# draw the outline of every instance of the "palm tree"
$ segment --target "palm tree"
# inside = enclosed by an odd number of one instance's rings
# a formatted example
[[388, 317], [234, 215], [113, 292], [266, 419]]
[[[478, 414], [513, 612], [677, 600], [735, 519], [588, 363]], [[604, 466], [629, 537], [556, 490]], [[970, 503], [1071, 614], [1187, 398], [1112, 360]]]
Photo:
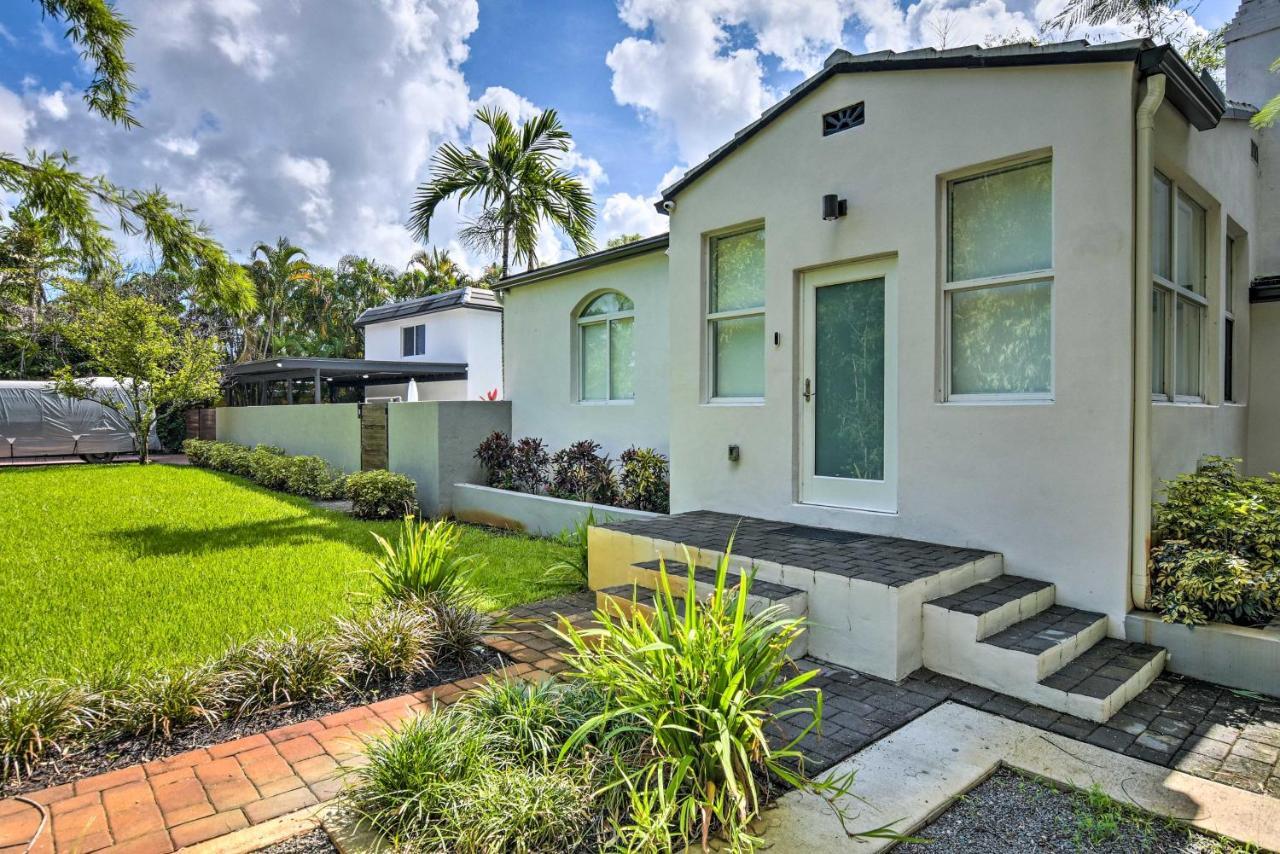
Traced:
[[1063, 10], [1050, 21], [1051, 27], [1067, 29], [1080, 25], [1098, 26], [1114, 20], [1122, 24], [1137, 23], [1137, 29], [1142, 36], [1157, 39], [1165, 37], [1166, 15], [1180, 5], [1183, 0], [1069, 0]]
[[430, 250], [420, 250], [414, 253], [406, 267], [406, 273], [397, 279], [395, 296], [399, 299], [405, 299], [445, 292], [474, 284], [467, 274], [450, 255], [448, 250], [434, 248]]
[[579, 254], [594, 249], [595, 205], [584, 182], [558, 167], [561, 155], [569, 150], [571, 137], [554, 110], [546, 110], [517, 129], [507, 112], [485, 107], [475, 117], [491, 131], [493, 137], [484, 153], [471, 146], [465, 149], [445, 142], [433, 157], [430, 180], [419, 187], [411, 211], [410, 230], [418, 240], [426, 242], [437, 206], [452, 195], [461, 200], [477, 197], [485, 210], [459, 234], [470, 247], [501, 254], [501, 268], [505, 276], [512, 261], [526, 261], [531, 269], [536, 263], [535, 245], [539, 226], [546, 219], [570, 238]]
[[246, 345], [242, 354], [243, 359], [266, 358], [272, 355], [275, 336], [281, 331], [292, 296], [300, 283], [309, 282], [314, 278], [314, 270], [307, 258], [305, 250], [293, 244], [285, 237], [279, 237], [274, 247], [264, 241], [253, 246], [247, 270], [257, 290], [258, 319], [256, 328], [246, 330], [246, 337], [254, 340], [256, 346]]

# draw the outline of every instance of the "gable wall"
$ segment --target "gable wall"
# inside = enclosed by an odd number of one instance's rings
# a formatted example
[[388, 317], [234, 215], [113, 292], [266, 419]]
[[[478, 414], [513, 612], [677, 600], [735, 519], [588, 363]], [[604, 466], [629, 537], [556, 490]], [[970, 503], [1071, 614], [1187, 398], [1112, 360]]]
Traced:
[[[837, 76], [680, 194], [671, 221], [670, 276], [672, 510], [705, 508], [999, 550], [1010, 573], [1054, 580], [1059, 586], [1059, 602], [1107, 611], [1116, 635], [1127, 604], [1132, 257], [1133, 70], [1127, 63], [1052, 68], [899, 72]], [[1050, 404], [964, 405], [939, 401], [941, 175], [999, 158], [1051, 148], [1054, 160], [1054, 402]], [[900, 466], [899, 507], [897, 514], [848, 511], [797, 504], [798, 349], [797, 270], [886, 253], [897, 254]], [[759, 405], [707, 404], [703, 392], [705, 233], [760, 219], [766, 228], [766, 401]], [[866, 126], [821, 138], [821, 113], [858, 101], [866, 101]], [[820, 198], [831, 191], [849, 200], [849, 215], [836, 223], [820, 221]], [[727, 461], [729, 443], [741, 445], [741, 462]]]

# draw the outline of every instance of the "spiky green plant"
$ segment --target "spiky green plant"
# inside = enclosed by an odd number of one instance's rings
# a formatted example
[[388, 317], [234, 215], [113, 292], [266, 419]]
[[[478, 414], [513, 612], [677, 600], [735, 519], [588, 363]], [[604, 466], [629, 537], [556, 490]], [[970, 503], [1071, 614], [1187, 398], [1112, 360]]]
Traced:
[[476, 557], [458, 555], [462, 532], [456, 524], [442, 519], [433, 523], [421, 522], [406, 514], [394, 545], [376, 533], [372, 533], [383, 554], [375, 560], [376, 570], [371, 574], [386, 598], [398, 601], [456, 601], [468, 598], [472, 594], [468, 582], [469, 570]]
[[80, 734], [92, 724], [90, 706], [83, 691], [64, 682], [47, 681], [25, 688], [12, 690], [0, 683], [0, 782], [12, 775], [18, 777], [29, 773], [36, 762], [50, 750], [64, 751]]
[[[653, 757], [621, 782], [630, 791], [631, 817], [617, 828], [627, 849], [658, 850], [700, 838], [704, 849], [717, 827], [731, 850], [750, 850], [760, 841], [749, 831], [767, 796], [760, 783], [770, 775], [793, 787], [833, 798], [848, 793], [852, 777], [814, 781], [803, 774], [804, 759], [796, 744], [820, 725], [823, 706], [821, 690], [806, 685], [818, 671], [796, 671], [787, 651], [804, 627], [803, 619], [788, 617], [779, 605], [751, 613], [746, 608], [751, 575], [736, 578], [729, 574], [731, 542], [716, 567], [714, 591], [707, 599], [698, 596], [690, 558], [688, 582], [682, 595], [673, 594], [664, 563], [652, 615], [639, 608], [597, 611], [598, 628], [579, 629], [568, 626], [557, 631], [572, 647], [570, 675], [593, 684], [612, 698], [609, 708], [586, 721], [565, 745], [564, 754], [590, 735], [624, 717], [639, 721], [650, 734]], [[789, 742], [774, 749], [765, 735], [771, 724], [793, 715], [808, 715], [809, 723]]]
[[211, 725], [219, 719], [225, 706], [218, 675], [212, 667], [206, 665], [167, 672], [138, 675], [127, 674], [116, 682], [116, 687], [104, 687], [93, 693], [102, 698], [102, 727], [105, 731], [137, 736], [171, 738], [174, 730], [200, 723]]
[[382, 681], [424, 672], [433, 666], [439, 644], [439, 633], [430, 614], [398, 604], [376, 606], [365, 613], [335, 619], [332, 636], [334, 648], [341, 660], [348, 684], [357, 690], [365, 690]]
[[342, 659], [336, 654], [330, 639], [300, 636], [292, 631], [259, 638], [232, 649], [214, 666], [221, 675], [220, 690], [224, 691], [230, 711], [238, 717], [289, 707], [304, 702], [330, 698], [341, 688], [345, 675]]

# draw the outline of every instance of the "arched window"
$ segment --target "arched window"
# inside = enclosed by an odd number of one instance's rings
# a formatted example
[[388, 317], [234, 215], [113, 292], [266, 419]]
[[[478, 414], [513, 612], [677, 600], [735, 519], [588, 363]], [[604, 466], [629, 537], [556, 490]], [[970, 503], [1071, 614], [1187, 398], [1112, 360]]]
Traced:
[[607, 292], [596, 297], [580, 312], [577, 319], [579, 354], [579, 397], [580, 401], [597, 402], [628, 400], [634, 399], [634, 356], [633, 337], [634, 303], [623, 294], [616, 292]]

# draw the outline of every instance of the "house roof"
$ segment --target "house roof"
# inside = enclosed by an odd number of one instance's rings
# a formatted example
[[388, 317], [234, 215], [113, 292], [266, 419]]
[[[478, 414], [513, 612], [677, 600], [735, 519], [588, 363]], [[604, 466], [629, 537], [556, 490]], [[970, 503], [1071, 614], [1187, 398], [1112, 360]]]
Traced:
[[987, 48], [972, 46], [943, 50], [925, 48], [899, 53], [888, 50], [859, 55], [837, 49], [826, 60], [822, 69], [790, 91], [788, 95], [764, 112], [757, 120], [738, 131], [730, 141], [716, 150], [663, 191], [656, 207], [660, 213], [667, 213], [665, 204], [755, 135], [835, 75], [884, 71], [927, 70], [1045, 66], [1108, 62], [1131, 62], [1136, 64], [1141, 78], [1163, 73], [1169, 78], [1165, 96], [1198, 130], [1207, 130], [1217, 125], [1225, 109], [1225, 97], [1208, 73], [1197, 75], [1174, 49], [1168, 45], [1158, 46], [1148, 38], [1120, 42], [1092, 45], [1083, 40], [1043, 45], [1019, 44]]
[[513, 287], [524, 285], [571, 273], [579, 272], [658, 250], [665, 250], [669, 244], [669, 233], [658, 235], [574, 258], [564, 262], [520, 273], [503, 278], [494, 288], [498, 291], [504, 291]]
[[1275, 302], [1280, 300], [1280, 275], [1255, 278], [1251, 283], [1250, 292], [1250, 303], [1256, 303]]
[[502, 311], [501, 306], [492, 290], [482, 288], [464, 287], [445, 292], [387, 304], [367, 309], [358, 316], [354, 323], [357, 328], [373, 323], [414, 316], [424, 315], [457, 308], [468, 308], [492, 311]]

